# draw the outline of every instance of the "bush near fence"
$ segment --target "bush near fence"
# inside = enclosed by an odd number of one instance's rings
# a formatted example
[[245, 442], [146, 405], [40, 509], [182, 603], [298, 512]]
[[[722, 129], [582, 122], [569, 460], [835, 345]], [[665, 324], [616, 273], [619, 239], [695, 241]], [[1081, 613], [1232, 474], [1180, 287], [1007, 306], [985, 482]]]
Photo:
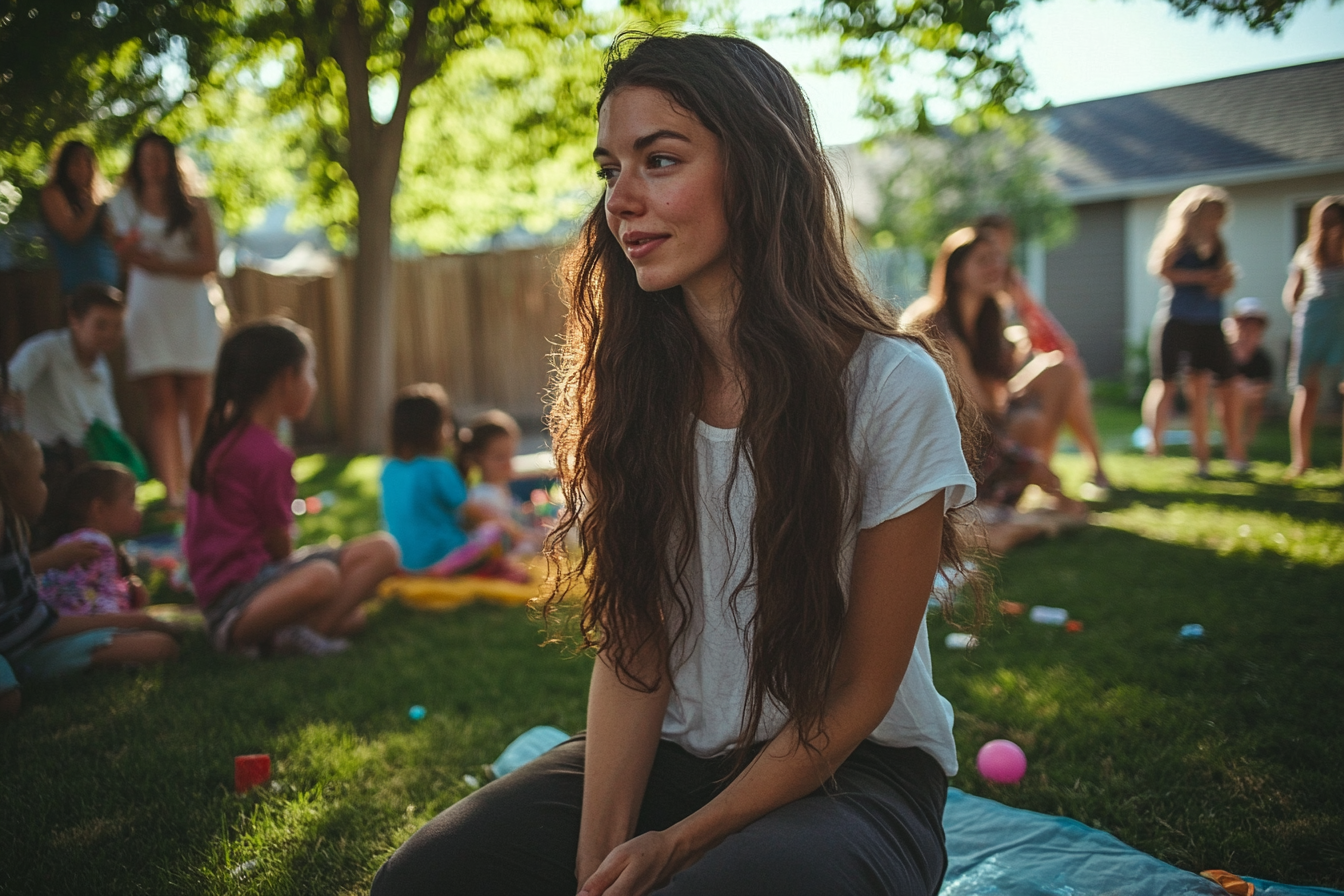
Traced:
[[[394, 263], [395, 375], [397, 386], [422, 381], [440, 382], [449, 392], [460, 419], [490, 407], [504, 408], [525, 424], [535, 424], [544, 412], [542, 396], [550, 374], [552, 352], [563, 328], [565, 311], [554, 275], [559, 249], [528, 249], [468, 255], [448, 255], [398, 260]], [[285, 315], [312, 330], [317, 351], [318, 398], [308, 419], [296, 427], [295, 438], [304, 448], [346, 444], [351, 424], [351, 395], [355, 376], [351, 352], [353, 329], [348, 286], [352, 281], [349, 260], [340, 260], [330, 276], [276, 276], [244, 267], [220, 281], [235, 325], [271, 314]], [[65, 323], [55, 270], [0, 271], [0, 349], [6, 361], [25, 338]], [[128, 434], [143, 444], [145, 410], [141, 392], [125, 380], [122, 352], [111, 358], [118, 400]]]

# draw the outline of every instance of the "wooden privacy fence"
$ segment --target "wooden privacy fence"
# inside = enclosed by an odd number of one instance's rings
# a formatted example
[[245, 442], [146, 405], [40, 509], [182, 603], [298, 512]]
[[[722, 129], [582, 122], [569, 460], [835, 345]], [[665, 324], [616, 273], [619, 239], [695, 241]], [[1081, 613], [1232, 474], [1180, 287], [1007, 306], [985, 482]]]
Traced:
[[[395, 376], [397, 387], [420, 381], [438, 382], [447, 389], [462, 420], [483, 409], [499, 406], [528, 424], [540, 418], [555, 345], [563, 329], [565, 311], [555, 280], [556, 248], [401, 259], [394, 262]], [[221, 283], [236, 325], [274, 313], [289, 317], [312, 330], [317, 352], [318, 397], [308, 420], [296, 427], [296, 438], [305, 445], [346, 443], [351, 425], [351, 395], [356, 376], [350, 349], [354, 338], [349, 290], [352, 281], [349, 260], [341, 260], [330, 276], [276, 276], [243, 267]], [[0, 346], [7, 360], [21, 341], [41, 330], [64, 324], [55, 271], [0, 272]], [[117, 396], [129, 434], [143, 442], [144, 406], [138, 391], [124, 382], [122, 358], [111, 358], [118, 383]]]

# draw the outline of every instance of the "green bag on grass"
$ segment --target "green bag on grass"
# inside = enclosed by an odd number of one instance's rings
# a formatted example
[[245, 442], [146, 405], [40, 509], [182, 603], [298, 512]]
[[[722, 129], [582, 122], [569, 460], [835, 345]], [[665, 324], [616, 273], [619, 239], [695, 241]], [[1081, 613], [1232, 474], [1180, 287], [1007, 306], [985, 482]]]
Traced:
[[86, 432], [83, 448], [87, 451], [90, 460], [120, 463], [129, 469], [139, 482], [145, 482], [150, 478], [146, 459], [134, 444], [121, 432], [96, 418]]

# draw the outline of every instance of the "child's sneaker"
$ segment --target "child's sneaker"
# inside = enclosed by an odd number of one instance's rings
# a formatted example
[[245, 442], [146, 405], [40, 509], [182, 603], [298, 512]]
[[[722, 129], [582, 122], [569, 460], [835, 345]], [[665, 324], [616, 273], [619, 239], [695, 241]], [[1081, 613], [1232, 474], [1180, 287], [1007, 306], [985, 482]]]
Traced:
[[349, 648], [350, 642], [342, 637], [329, 638], [304, 625], [292, 625], [278, 631], [272, 639], [272, 649], [275, 654], [283, 656], [288, 655], [325, 656], [340, 653]]

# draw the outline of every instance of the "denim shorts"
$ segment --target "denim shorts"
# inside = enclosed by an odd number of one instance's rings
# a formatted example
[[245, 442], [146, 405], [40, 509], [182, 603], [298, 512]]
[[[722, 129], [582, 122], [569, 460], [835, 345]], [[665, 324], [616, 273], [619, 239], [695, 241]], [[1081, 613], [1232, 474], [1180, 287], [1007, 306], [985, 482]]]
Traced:
[[[10, 658], [0, 669], [0, 691], [18, 685], [7, 681], [15, 678], [39, 680], [56, 678], [89, 668], [92, 652], [111, 643], [114, 637], [123, 631], [116, 628], [99, 628], [35, 644], [17, 656]], [[7, 669], [10, 675], [4, 674]]]
[[218, 595], [214, 601], [202, 610], [207, 634], [217, 652], [226, 653], [230, 651], [232, 630], [248, 605], [263, 589], [304, 564], [316, 561], [329, 561], [339, 566], [342, 553], [342, 548], [329, 548], [324, 545], [314, 545], [294, 551], [286, 558], [266, 564], [251, 580], [231, 585]]

